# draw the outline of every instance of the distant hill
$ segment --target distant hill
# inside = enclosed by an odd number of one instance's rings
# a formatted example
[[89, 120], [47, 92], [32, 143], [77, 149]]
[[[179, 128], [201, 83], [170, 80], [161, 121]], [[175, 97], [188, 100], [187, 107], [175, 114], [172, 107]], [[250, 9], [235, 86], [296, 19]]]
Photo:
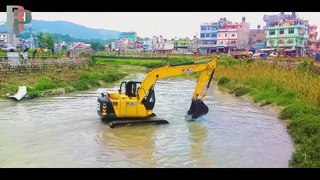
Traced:
[[[97, 29], [91, 28], [66, 21], [52, 21], [36, 20], [32, 20], [31, 25], [32, 23], [32, 29], [33, 33], [39, 32], [39, 31], [43, 32], [47, 32], [57, 34], [67, 34], [74, 38], [83, 39], [99, 39], [104, 40], [113, 39], [117, 39], [119, 35], [121, 32], [120, 31], [101, 29]], [[0, 25], [0, 31], [4, 31], [6, 30], [5, 23], [4, 25]], [[25, 30], [27, 30], [30, 26], [30, 24], [25, 25]]]

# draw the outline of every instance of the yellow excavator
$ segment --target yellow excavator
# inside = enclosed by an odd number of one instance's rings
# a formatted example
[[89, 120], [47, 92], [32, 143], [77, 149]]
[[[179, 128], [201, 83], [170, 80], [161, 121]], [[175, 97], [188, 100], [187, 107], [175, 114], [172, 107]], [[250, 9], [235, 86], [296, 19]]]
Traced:
[[[206, 95], [216, 68], [216, 59], [212, 59], [206, 64], [200, 63], [209, 60], [203, 60], [192, 62], [169, 65], [152, 70], [143, 80], [142, 82], [136, 81], [121, 82], [119, 92], [111, 92], [101, 93], [98, 98], [97, 112], [101, 119], [106, 121], [111, 128], [119, 126], [126, 126], [134, 124], [168, 124], [168, 121], [161, 118], [157, 118], [153, 111], [156, 99], [154, 90], [157, 80], [169, 77], [185, 74], [189, 74], [193, 72], [201, 72], [194, 91], [190, 108], [187, 113], [193, 120], [208, 113], [208, 107], [204, 104], [203, 100]], [[205, 86], [207, 91], [203, 91]], [[125, 90], [122, 92], [123, 86]]]

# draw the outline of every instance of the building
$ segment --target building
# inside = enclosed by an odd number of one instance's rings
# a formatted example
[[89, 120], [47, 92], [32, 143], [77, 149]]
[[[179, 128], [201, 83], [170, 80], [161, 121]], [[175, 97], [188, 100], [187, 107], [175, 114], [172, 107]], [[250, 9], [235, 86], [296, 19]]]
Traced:
[[234, 23], [225, 19], [224, 20], [221, 25], [221, 27], [217, 32], [217, 45], [216, 47], [218, 52], [229, 53], [230, 50], [235, 49], [249, 49], [249, 23], [247, 23], [245, 17], [243, 17], [241, 22], [240, 23], [236, 22]]
[[227, 20], [224, 18], [220, 18], [220, 21], [216, 22], [206, 23], [202, 23], [200, 26], [200, 38], [201, 44], [200, 42], [199, 49], [200, 53], [209, 53], [216, 52], [217, 40], [217, 32], [220, 28], [220, 26], [223, 20]]
[[307, 46], [307, 50], [311, 52], [316, 52], [317, 50], [317, 45], [318, 41], [317, 38], [318, 32], [316, 31], [317, 27], [316, 25], [310, 25], [308, 26], [309, 38]]
[[151, 39], [152, 46], [152, 50], [157, 54], [171, 54], [174, 48], [174, 41], [171, 41], [166, 39], [161, 36], [157, 37], [158, 36], [153, 36], [152, 41]]
[[250, 51], [254, 52], [252, 53], [256, 53], [260, 50], [266, 46], [265, 35], [265, 30], [261, 28], [260, 24], [259, 26], [258, 24], [257, 29], [250, 29], [249, 34], [249, 43]]
[[140, 53], [143, 49], [143, 43], [145, 42], [141, 41], [137, 41], [134, 43], [134, 47], [135, 51], [140, 51]]
[[131, 38], [122, 38], [118, 40], [117, 43], [117, 49], [119, 49], [121, 51], [126, 51], [133, 50], [134, 48], [134, 43]]
[[143, 41], [143, 50], [146, 51], [152, 51], [152, 40], [151, 39], [147, 39]]
[[190, 40], [187, 36], [186, 38], [180, 38], [176, 40], [172, 40], [174, 41], [174, 49], [180, 53], [185, 53], [189, 52]]
[[133, 42], [136, 42], [137, 40], [137, 33], [135, 32], [123, 32], [119, 35], [119, 39], [126, 38], [124, 39], [129, 39]]
[[10, 44], [14, 46], [15, 47], [17, 46], [18, 42], [18, 41], [15, 34], [14, 33], [4, 32], [0, 32], [0, 46], [2, 46], [6, 44]]
[[266, 47], [270, 48], [274, 48], [280, 52], [284, 52], [284, 55], [305, 56], [306, 52], [308, 37], [309, 39], [308, 29], [309, 29], [307, 20], [303, 20], [297, 17], [296, 13], [294, 12], [290, 15], [282, 12], [278, 15], [270, 15], [272, 16], [265, 15], [264, 20], [266, 23]]
[[91, 50], [91, 44], [86, 44], [82, 42], [77, 42], [73, 44], [73, 48], [71, 49], [76, 49], [87, 50]]
[[198, 53], [200, 49], [201, 42], [200, 38], [199, 38], [195, 36], [194, 36], [190, 43], [189, 50], [189, 51], [194, 53]]

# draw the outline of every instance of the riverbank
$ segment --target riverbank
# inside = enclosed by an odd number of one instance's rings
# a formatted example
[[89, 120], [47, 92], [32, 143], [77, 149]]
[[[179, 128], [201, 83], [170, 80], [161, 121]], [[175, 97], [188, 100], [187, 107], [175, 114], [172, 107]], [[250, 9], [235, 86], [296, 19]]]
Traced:
[[116, 65], [110, 65], [106, 66], [102, 65], [97, 65], [93, 64], [93, 65], [76, 69], [53, 68], [49, 70], [26, 73], [9, 74], [5, 74], [0, 77], [0, 97], [5, 98], [16, 93], [19, 86], [27, 85], [27, 94], [26, 99], [30, 99], [38, 97], [60, 95], [65, 93], [74, 92], [78, 90], [86, 90], [94, 87], [98, 87], [102, 85], [116, 81], [125, 77], [131, 71], [121, 69]]
[[220, 65], [215, 74], [218, 85], [228, 88], [236, 96], [241, 96], [247, 94], [256, 102], [260, 102], [262, 106], [271, 104], [275, 104], [281, 108], [279, 119], [288, 120], [288, 131], [297, 146], [297, 148], [292, 157], [289, 163], [289, 167], [320, 167], [320, 135], [320, 77], [312, 69], [312, 64], [301, 63], [295, 68], [284, 68], [272, 63], [247, 61], [236, 61], [234, 60], [224, 61], [217, 62]]
[[[89, 60], [83, 63], [76, 63], [78, 59], [64, 61], [57, 63], [49, 61], [45, 63], [41, 61], [32, 62], [32, 63], [24, 68], [19, 67], [18, 69], [13, 70], [3, 73], [0, 77], [0, 98], [6, 98], [16, 93], [19, 86], [27, 85], [27, 95], [25, 99], [30, 99], [38, 97], [59, 95], [80, 90], [86, 90], [93, 87], [98, 87], [106, 83], [114, 82], [122, 78], [130, 72], [146, 71], [146, 68], [154, 68], [164, 66], [168, 64], [173, 64], [181, 62], [192, 61], [192, 58], [188, 57], [171, 57], [164, 59], [129, 59], [104, 57], [98, 56], [100, 57], [93, 57]], [[52, 66], [47, 65], [51, 62]]]

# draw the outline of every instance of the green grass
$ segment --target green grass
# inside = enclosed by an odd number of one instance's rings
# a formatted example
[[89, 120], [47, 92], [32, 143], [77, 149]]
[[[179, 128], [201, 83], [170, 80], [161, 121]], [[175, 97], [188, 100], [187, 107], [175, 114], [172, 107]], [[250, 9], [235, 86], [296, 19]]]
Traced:
[[153, 59], [128, 59], [114, 58], [94, 57], [93, 59], [92, 57], [91, 63], [101, 65], [124, 65], [141, 66], [149, 68], [155, 68], [164, 66], [168, 64], [175, 64], [187, 62], [192, 62], [194, 58], [190, 57], [169, 57], [166, 61], [165, 59], [161, 60]]
[[58, 87], [58, 84], [54, 83], [51, 78], [46, 76], [42, 76], [38, 81], [35, 87], [33, 88], [36, 90], [40, 91], [44, 90], [53, 89]]
[[7, 52], [2, 50], [0, 50], [0, 57], [7, 57]]
[[128, 65], [139, 66], [143, 66], [149, 68], [153, 68], [160, 67], [165, 65], [165, 62], [161, 60], [157, 60], [139, 59], [140, 60], [134, 59], [120, 59], [111, 58], [113, 59], [105, 58], [95, 57], [93, 61], [94, 62], [99, 65]]
[[261, 102], [261, 105], [274, 104], [278, 105], [282, 107], [279, 117], [280, 119], [289, 120], [288, 131], [297, 147], [289, 163], [289, 167], [320, 167], [320, 77], [311, 69], [315, 66], [309, 62], [304, 61], [294, 69], [281, 68], [272, 64], [267, 64], [263, 62], [251, 62], [228, 59], [220, 60], [218, 62], [218, 66], [215, 79], [217, 79], [219, 85], [228, 88], [237, 96], [249, 93], [255, 102]]
[[71, 80], [57, 82], [53, 82], [52, 78], [48, 76], [41, 76], [35, 85], [31, 87], [28, 87], [28, 92], [27, 94], [29, 98], [35, 98], [41, 96], [42, 92], [46, 90], [54, 89], [59, 88], [64, 88], [66, 93], [71, 92], [73, 92], [77, 90], [87, 90], [93, 87], [97, 87], [101, 85], [100, 81], [103, 81], [107, 83], [113, 82], [123, 78], [126, 74], [124, 73], [119, 72], [115, 71], [109, 71], [105, 72], [83, 72], [77, 80], [69, 81]]

